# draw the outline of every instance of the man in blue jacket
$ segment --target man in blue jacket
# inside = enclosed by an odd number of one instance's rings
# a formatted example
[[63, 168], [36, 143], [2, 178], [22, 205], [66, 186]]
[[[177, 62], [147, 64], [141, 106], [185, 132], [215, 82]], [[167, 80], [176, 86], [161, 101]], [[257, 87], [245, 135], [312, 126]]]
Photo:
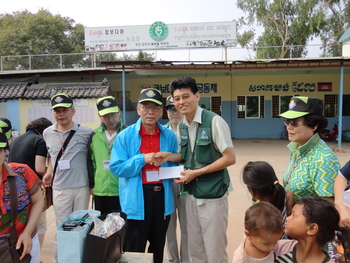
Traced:
[[[163, 100], [160, 90], [149, 88], [141, 91], [137, 108], [137, 112], [140, 117], [136, 124], [130, 126], [121, 132], [117, 137], [112, 150], [110, 169], [115, 176], [119, 177], [119, 194], [122, 211], [127, 214], [128, 224], [126, 239], [125, 250], [131, 252], [144, 252], [148, 240], [150, 244], [148, 252], [153, 254], [154, 263], [163, 263], [163, 257], [166, 233], [170, 218], [170, 214], [174, 212], [174, 203], [171, 186], [172, 179], [158, 180], [159, 163], [153, 158], [156, 152], [163, 151], [177, 153], [177, 141], [175, 133], [161, 125], [158, 121], [163, 113]], [[160, 166], [166, 167], [177, 165], [174, 162], [166, 162]]]

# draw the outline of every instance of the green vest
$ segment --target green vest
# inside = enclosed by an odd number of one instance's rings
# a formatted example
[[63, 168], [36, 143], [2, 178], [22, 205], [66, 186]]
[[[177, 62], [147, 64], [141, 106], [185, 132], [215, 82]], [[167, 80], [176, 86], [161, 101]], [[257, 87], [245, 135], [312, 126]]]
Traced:
[[[203, 109], [202, 114], [202, 124], [199, 124], [193, 152], [191, 152], [191, 145], [187, 127], [181, 119], [179, 125], [181, 153], [184, 163], [185, 169], [190, 169], [192, 170], [199, 169], [212, 163], [223, 156], [215, 147], [212, 138], [212, 132], [211, 125], [213, 117], [217, 115], [210, 111]], [[191, 194], [197, 198], [206, 198], [204, 199], [218, 198], [222, 197], [227, 191], [230, 181], [229, 173], [226, 168], [212, 173], [201, 175], [184, 186], [184, 190]]]

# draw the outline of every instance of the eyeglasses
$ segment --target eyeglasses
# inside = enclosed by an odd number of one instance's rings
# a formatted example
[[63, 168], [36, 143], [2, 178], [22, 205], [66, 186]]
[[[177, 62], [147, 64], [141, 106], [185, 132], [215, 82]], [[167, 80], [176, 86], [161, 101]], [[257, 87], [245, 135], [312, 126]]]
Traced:
[[293, 126], [294, 127], [296, 127], [304, 123], [301, 121], [296, 121], [285, 119], [283, 120], [285, 125], [288, 126], [289, 124]]
[[163, 109], [162, 108], [161, 106], [157, 107], [155, 107], [145, 106], [141, 104], [137, 105], [142, 108], [144, 111], [148, 112], [152, 110], [154, 112], [158, 112]]

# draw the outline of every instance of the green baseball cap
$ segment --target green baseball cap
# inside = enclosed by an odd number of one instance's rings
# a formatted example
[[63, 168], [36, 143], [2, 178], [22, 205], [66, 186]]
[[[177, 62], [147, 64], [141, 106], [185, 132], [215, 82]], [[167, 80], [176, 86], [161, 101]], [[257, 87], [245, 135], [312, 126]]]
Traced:
[[102, 116], [111, 113], [118, 113], [119, 111], [119, 107], [118, 107], [114, 97], [112, 96], [108, 96], [98, 99], [96, 103], [99, 115]]
[[0, 148], [8, 148], [8, 140], [3, 130], [3, 129], [0, 128]]
[[9, 120], [6, 118], [0, 118], [0, 128], [2, 128], [2, 134], [3, 132], [6, 136], [8, 140], [9, 139], [11, 138], [11, 134], [12, 126], [10, 120]]
[[312, 113], [319, 114], [323, 114], [323, 104], [321, 100], [321, 99], [313, 97], [303, 97], [299, 96], [297, 97], [293, 97], [290, 102], [289, 105], [289, 110], [279, 115], [280, 116], [287, 119], [295, 119]]
[[162, 105], [163, 103], [163, 99], [161, 91], [158, 90], [154, 88], [147, 88], [142, 90], [141, 91], [139, 97], [139, 103], [147, 101], [153, 102], [159, 105]]
[[168, 96], [166, 99], [166, 103], [165, 107], [166, 111], [169, 107], [170, 106], [174, 106], [174, 101], [172, 96]]
[[57, 94], [53, 96], [52, 95], [51, 101], [52, 109], [59, 107], [69, 108], [72, 107], [73, 103], [73, 101], [68, 94], [62, 93], [58, 94]]

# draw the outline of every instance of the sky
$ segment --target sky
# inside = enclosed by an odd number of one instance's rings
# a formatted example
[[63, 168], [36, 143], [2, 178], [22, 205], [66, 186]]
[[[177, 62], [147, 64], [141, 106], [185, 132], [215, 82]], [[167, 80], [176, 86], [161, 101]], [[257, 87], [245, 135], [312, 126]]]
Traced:
[[[245, 14], [236, 5], [236, 0], [217, 0], [213, 1], [207, 0], [128, 0], [124, 1], [116, 0], [91, 1], [69, 0], [17, 0], [13, 1], [2, 1], [0, 9], [0, 13], [11, 13], [17, 11], [29, 10], [30, 12], [35, 13], [41, 8], [47, 9], [53, 14], [59, 14], [62, 16], [72, 18], [76, 23], [80, 23], [87, 27], [127, 26], [130, 25], [150, 25], [156, 21], [161, 21], [168, 24], [204, 22], [229, 21], [236, 20]], [[199, 49], [193, 50], [159, 51], [155, 52], [156, 60], [189, 60], [194, 61], [225, 60], [225, 55], [224, 50], [220, 48], [214, 49]], [[250, 54], [244, 49], [229, 49], [227, 55], [227, 60], [244, 59], [248, 59]]]

